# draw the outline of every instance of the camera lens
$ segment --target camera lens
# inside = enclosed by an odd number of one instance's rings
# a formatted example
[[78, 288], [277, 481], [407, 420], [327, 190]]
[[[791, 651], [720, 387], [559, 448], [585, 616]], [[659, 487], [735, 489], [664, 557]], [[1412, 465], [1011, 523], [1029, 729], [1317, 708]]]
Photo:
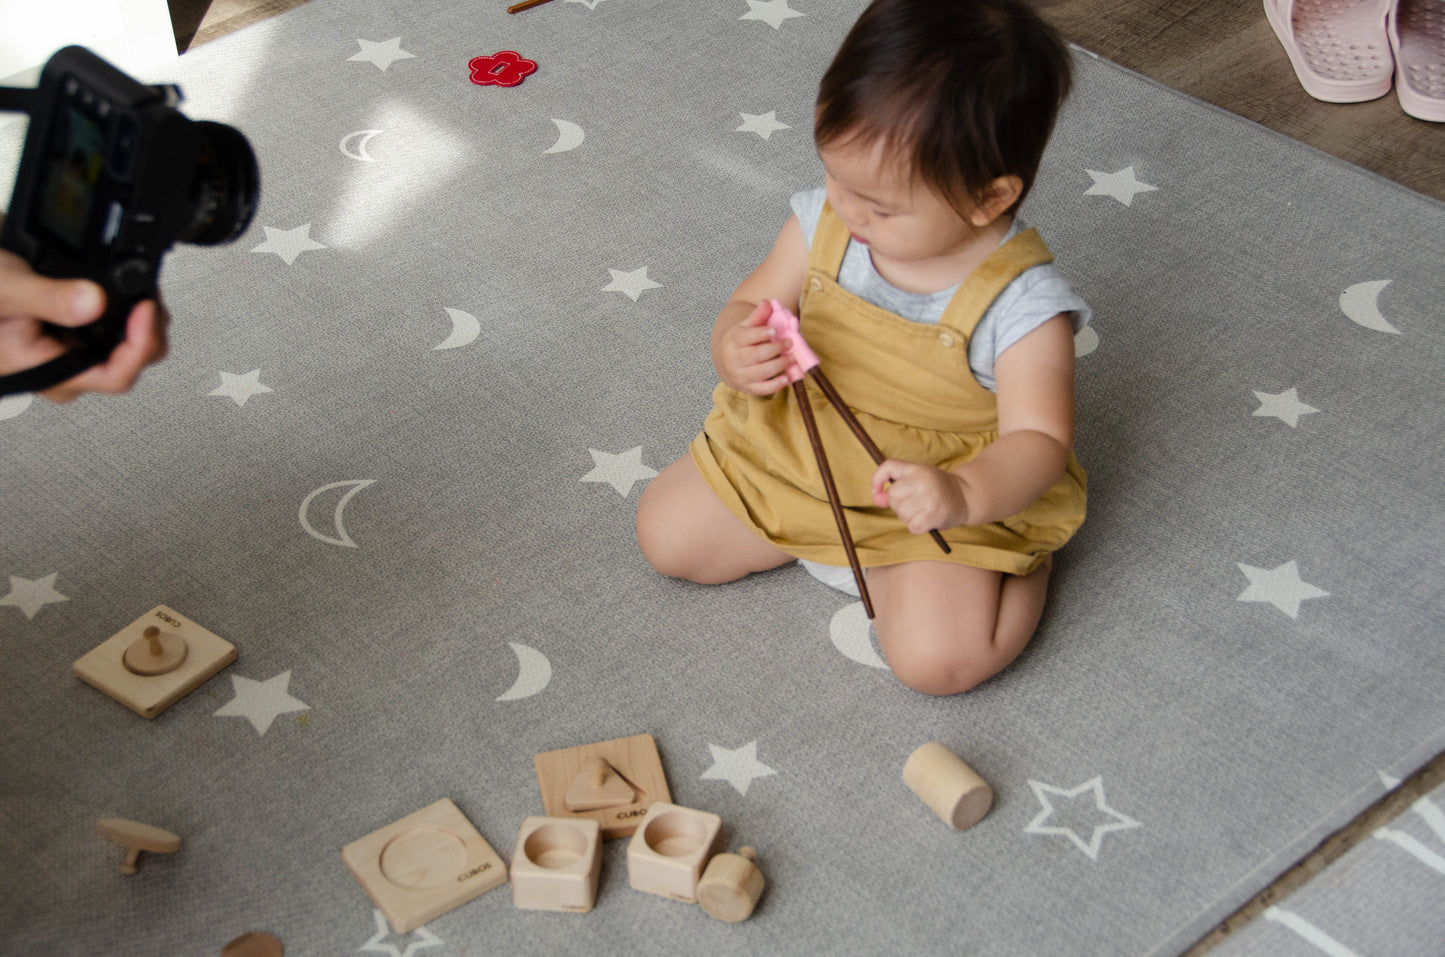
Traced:
[[199, 141], [196, 175], [193, 189], [191, 221], [178, 238], [199, 245], [215, 245], [233, 240], [247, 228], [257, 207], [259, 196], [259, 171], [255, 155], [245, 137], [233, 127], [210, 121], [196, 121], [194, 125]]

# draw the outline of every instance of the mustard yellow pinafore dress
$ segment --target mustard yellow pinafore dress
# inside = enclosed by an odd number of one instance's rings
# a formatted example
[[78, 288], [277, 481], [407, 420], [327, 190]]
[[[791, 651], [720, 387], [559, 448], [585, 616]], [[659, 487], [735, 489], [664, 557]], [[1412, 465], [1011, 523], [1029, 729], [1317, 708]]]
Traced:
[[[906, 320], [844, 290], [836, 281], [850, 234], [826, 205], [813, 239], [800, 307], [800, 328], [828, 378], [887, 457], [933, 464], [946, 471], [970, 460], [998, 437], [996, 397], [973, 378], [967, 358], [968, 340], [988, 306], [1024, 270], [1054, 258], [1034, 229], [1022, 231], [993, 252], [960, 286], [937, 326]], [[689, 451], [706, 481], [732, 512], [764, 538], [795, 557], [838, 566], [848, 563], [792, 388], [759, 398], [719, 384], [713, 393], [714, 407]], [[873, 506], [869, 484], [876, 465], [811, 380], [804, 380], [861, 565], [868, 567], [922, 560], [949, 561], [1017, 575], [1029, 573], [1070, 538], [1085, 519], [1086, 475], [1072, 455], [1061, 479], [1028, 509], [998, 523], [940, 530], [953, 552], [946, 556], [929, 535], [913, 535], [891, 510]]]

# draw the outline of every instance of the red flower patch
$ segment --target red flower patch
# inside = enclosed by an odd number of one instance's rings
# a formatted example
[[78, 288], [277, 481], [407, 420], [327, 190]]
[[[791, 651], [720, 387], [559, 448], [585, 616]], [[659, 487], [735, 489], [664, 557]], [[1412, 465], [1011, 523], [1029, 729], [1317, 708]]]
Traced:
[[471, 83], [479, 85], [494, 85], [506, 87], [516, 86], [537, 70], [538, 64], [534, 61], [522, 57], [514, 51], [502, 51], [490, 56], [478, 56], [469, 61]]

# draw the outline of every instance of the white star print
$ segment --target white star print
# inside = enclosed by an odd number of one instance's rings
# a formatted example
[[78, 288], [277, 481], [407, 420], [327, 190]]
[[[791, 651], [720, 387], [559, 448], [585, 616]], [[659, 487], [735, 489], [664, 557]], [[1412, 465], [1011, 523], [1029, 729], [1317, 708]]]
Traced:
[[761, 763], [757, 758], [757, 742], [753, 741], [737, 749], [727, 749], [708, 743], [713, 760], [712, 766], [702, 773], [701, 778], [711, 780], [726, 780], [741, 794], [745, 795], [754, 779], [777, 774], [775, 770]]
[[324, 245], [309, 238], [310, 223], [287, 230], [278, 229], [267, 226], [263, 227], [267, 237], [265, 241], [250, 251], [274, 253], [286, 262], [288, 266], [293, 264], [299, 255], [305, 251], [328, 248]]
[[1235, 563], [1251, 583], [1236, 599], [1240, 602], [1263, 602], [1270, 603], [1293, 619], [1297, 618], [1302, 601], [1313, 598], [1328, 597], [1330, 593], [1305, 582], [1300, 578], [1297, 563], [1293, 560], [1271, 569], [1262, 569], [1239, 563]]
[[386, 939], [391, 935], [390, 928], [382, 911], [374, 908], [374, 916], [376, 931], [372, 938], [358, 949], [362, 952], [371, 952], [384, 954], [390, 957], [413, 957], [418, 951], [442, 945], [443, 941], [423, 926], [413, 931], [411, 936], [416, 938], [408, 943], [404, 951]]
[[791, 18], [805, 15], [791, 9], [787, 6], [787, 0], [747, 0], [749, 11], [741, 16], [739, 20], [759, 20], [767, 23], [775, 29], [780, 29], [784, 21]]
[[[1033, 780], [1028, 781], [1042, 807], [1041, 811], [1024, 830], [1026, 834], [1058, 834], [1066, 837], [1093, 860], [1097, 860], [1104, 835], [1110, 832], [1140, 827], [1141, 823], [1109, 807], [1106, 802], [1100, 775], [1070, 790], [1066, 790]], [[1070, 826], [1047, 826], [1043, 823], [1057, 812], [1050, 795], [1072, 800], [1091, 790], [1094, 796], [1094, 809], [1113, 820], [1109, 823], [1095, 824], [1087, 842]]]
[[53, 587], [59, 573], [53, 573], [40, 579], [31, 580], [15, 576], [9, 576], [10, 592], [0, 599], [0, 606], [15, 606], [29, 619], [33, 619], [44, 605], [70, 600]]
[[622, 453], [612, 454], [589, 448], [595, 467], [580, 479], [580, 482], [609, 483], [624, 499], [628, 496], [635, 482], [656, 476], [657, 472], [641, 463], [642, 446], [638, 446]]
[[604, 0], [567, 0], [567, 2], [580, 3], [585, 5], [590, 10], [595, 10], [596, 6]]
[[288, 690], [291, 673], [289, 669], [270, 679], [259, 681], [232, 675], [235, 698], [213, 714], [217, 716], [238, 716], [248, 718], [260, 735], [265, 734], [277, 716], [287, 713], [309, 710], [310, 706], [290, 695]]
[[1272, 394], [1251, 390], [1261, 404], [1252, 414], [1257, 417], [1276, 417], [1292, 428], [1297, 428], [1300, 417], [1306, 414], [1317, 413], [1321, 410], [1300, 402], [1296, 388], [1292, 387], [1278, 394]]
[[387, 41], [379, 42], [357, 39], [361, 51], [348, 58], [348, 61], [372, 62], [383, 72], [397, 60], [415, 58], [415, 55], [400, 49], [401, 37], [398, 36]]
[[765, 140], [768, 140], [773, 132], [792, 128], [776, 120], [776, 111], [770, 111], [765, 114], [754, 115], [740, 112], [739, 116], [743, 119], [742, 125], [736, 128], [735, 132], [748, 132], [755, 133]]
[[1137, 180], [1133, 165], [1111, 174], [1092, 170], [1086, 170], [1094, 182], [1084, 195], [1102, 195], [1111, 196], [1126, 206], [1131, 206], [1133, 198], [1138, 193], [1157, 190], [1158, 187]]
[[661, 284], [654, 282], [647, 277], [647, 266], [628, 272], [608, 268], [613, 281], [601, 291], [611, 291], [623, 293], [634, 301], [638, 300], [642, 292], [650, 289], [661, 288]]
[[233, 399], [238, 406], [244, 406], [248, 398], [254, 395], [269, 393], [273, 390], [259, 382], [260, 368], [243, 375], [221, 371], [219, 374], [222, 380], [222, 385], [207, 394], [213, 396], [225, 396]]

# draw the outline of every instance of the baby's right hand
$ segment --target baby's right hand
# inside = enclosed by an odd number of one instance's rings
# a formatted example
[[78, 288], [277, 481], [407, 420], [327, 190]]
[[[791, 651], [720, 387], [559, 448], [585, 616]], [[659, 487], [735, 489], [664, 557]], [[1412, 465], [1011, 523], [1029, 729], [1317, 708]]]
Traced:
[[718, 341], [715, 364], [723, 382], [736, 390], [759, 396], [771, 395], [789, 384], [785, 371], [789, 363], [790, 342], [776, 340], [774, 330], [766, 324], [771, 312], [770, 303], [765, 301], [758, 304], [747, 318], [724, 331]]

